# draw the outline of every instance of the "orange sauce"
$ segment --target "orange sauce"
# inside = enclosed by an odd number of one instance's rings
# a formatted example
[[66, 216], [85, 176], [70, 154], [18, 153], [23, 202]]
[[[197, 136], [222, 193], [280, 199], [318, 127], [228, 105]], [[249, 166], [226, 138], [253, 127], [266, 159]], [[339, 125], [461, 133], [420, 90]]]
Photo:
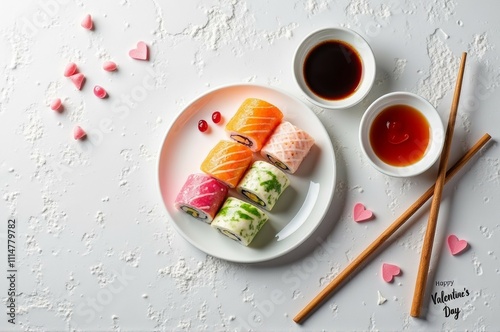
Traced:
[[409, 105], [395, 105], [385, 108], [374, 120], [371, 126], [369, 136], [371, 145], [375, 153], [381, 160], [390, 165], [395, 166], [409, 166], [421, 160], [425, 153], [429, 144], [430, 136], [430, 127], [428, 122], [424, 116], [416, 109], [410, 106]]

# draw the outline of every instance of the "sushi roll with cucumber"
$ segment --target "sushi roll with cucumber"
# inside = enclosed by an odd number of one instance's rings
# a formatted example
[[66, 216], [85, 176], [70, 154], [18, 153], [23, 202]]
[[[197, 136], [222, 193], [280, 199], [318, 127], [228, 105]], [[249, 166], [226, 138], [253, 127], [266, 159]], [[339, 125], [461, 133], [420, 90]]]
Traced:
[[263, 100], [255, 98], [247, 98], [241, 105], [233, 117], [230, 119], [225, 128], [231, 139], [248, 147], [251, 151], [256, 152], [260, 151], [262, 147], [275, 129], [283, 119], [283, 114], [277, 107]]
[[300, 129], [288, 122], [283, 122], [275, 130], [261, 151], [261, 155], [273, 164], [283, 170], [293, 174], [297, 170], [304, 159], [309, 152], [315, 141], [308, 133]]
[[252, 241], [262, 227], [267, 221], [269, 219], [265, 212], [251, 204], [233, 197], [228, 197], [214, 219], [211, 225], [222, 234], [246, 246], [248, 246]]
[[193, 217], [210, 224], [227, 196], [228, 189], [225, 185], [213, 178], [205, 174], [198, 173], [189, 175], [180, 192], [179, 192], [175, 201], [175, 207]]
[[286, 174], [276, 167], [264, 161], [255, 161], [246, 173], [240, 182], [237, 187], [237, 191], [266, 210], [270, 211], [274, 206], [283, 192], [289, 186], [290, 182]]

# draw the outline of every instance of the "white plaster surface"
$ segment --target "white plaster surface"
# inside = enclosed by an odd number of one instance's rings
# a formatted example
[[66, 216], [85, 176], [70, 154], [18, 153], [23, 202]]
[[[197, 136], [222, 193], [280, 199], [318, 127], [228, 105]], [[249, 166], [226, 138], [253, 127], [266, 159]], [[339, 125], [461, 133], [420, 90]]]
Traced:
[[[499, 2], [495, 1], [449, 0], [423, 1], [313, 0], [220, 0], [200, 1], [118, 0], [110, 1], [32, 0], [0, 3], [0, 297], [1, 301], [0, 330], [52, 331], [57, 330], [142, 331], [165, 330], [207, 331], [438, 330], [499, 330], [500, 292], [500, 220], [497, 208], [500, 200], [499, 122], [500, 42]], [[314, 110], [331, 136], [337, 159], [337, 184], [333, 203], [318, 230], [295, 251], [269, 262], [245, 265], [221, 261], [195, 249], [176, 232], [166, 214], [156, 184], [157, 153], [169, 125], [184, 106], [199, 95], [217, 86], [249, 82], [278, 87], [301, 99]], [[361, 116], [369, 104], [384, 93], [400, 90], [414, 92], [430, 100], [447, 122], [460, 55], [464, 51], [469, 52], [451, 158], [453, 162], [487, 131], [494, 141], [446, 187], [443, 197], [427, 294], [468, 290], [468, 296], [446, 302], [449, 309], [459, 309], [458, 318], [446, 317], [445, 305], [426, 299], [426, 319], [413, 319], [409, 314], [428, 208], [427, 204], [393, 239], [301, 326], [291, 319], [333, 278], [435, 180], [436, 168], [412, 179], [389, 178], [369, 166], [358, 145], [357, 132]], [[332, 26], [349, 27], [364, 36], [373, 48], [377, 62], [377, 81], [364, 102], [348, 110], [325, 110], [311, 105], [295, 84], [291, 70], [293, 53], [302, 38], [315, 29]], [[8, 323], [7, 220], [16, 219], [16, 325]], [[64, 66], [73, 60], [88, 79], [80, 92], [63, 76]], [[468, 241], [471, 247], [460, 256], [450, 256], [444, 239], [452, 233]], [[359, 201], [375, 212], [376, 219], [359, 225], [352, 221], [352, 207]], [[150, 45], [151, 59], [145, 63], [128, 58], [128, 51], [141, 39]], [[382, 281], [381, 266], [384, 262], [399, 265], [403, 272], [391, 284]], [[87, 141], [73, 141], [72, 130], [77, 123], [88, 131]], [[96, 83], [107, 88], [110, 98], [99, 101], [91, 90]], [[96, 29], [87, 32], [79, 24], [86, 13], [92, 14]], [[57, 97], [63, 99], [64, 111], [59, 114], [49, 109], [50, 102]], [[118, 63], [118, 72], [105, 73], [100, 66], [107, 59]], [[441, 286], [435, 282], [453, 281], [453, 285]]]

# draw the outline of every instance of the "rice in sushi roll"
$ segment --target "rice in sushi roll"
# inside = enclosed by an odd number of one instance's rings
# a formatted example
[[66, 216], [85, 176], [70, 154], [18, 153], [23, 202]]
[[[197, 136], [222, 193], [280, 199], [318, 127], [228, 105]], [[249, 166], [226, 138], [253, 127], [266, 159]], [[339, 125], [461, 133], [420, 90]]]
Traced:
[[261, 151], [261, 155], [271, 162], [273, 164], [283, 170], [293, 174], [297, 170], [304, 159], [309, 152], [315, 141], [308, 133], [300, 129], [288, 122], [283, 122], [278, 126]]
[[274, 130], [282, 120], [283, 116], [282, 112], [275, 106], [263, 100], [255, 98], [247, 98], [241, 105], [235, 114], [226, 125], [225, 129], [231, 139], [248, 147], [254, 152], [260, 151], [262, 147]]
[[210, 224], [227, 196], [228, 189], [226, 186], [215, 179], [205, 174], [190, 174], [179, 193], [175, 201], [175, 207], [197, 219]]
[[263, 211], [251, 204], [233, 197], [228, 197], [219, 212], [218, 212], [211, 225], [222, 234], [246, 246], [250, 244], [256, 235], [269, 218]]
[[290, 182], [286, 174], [276, 167], [264, 161], [255, 161], [246, 173], [240, 182], [237, 187], [238, 192], [265, 209], [271, 211], [280, 196], [289, 185]]

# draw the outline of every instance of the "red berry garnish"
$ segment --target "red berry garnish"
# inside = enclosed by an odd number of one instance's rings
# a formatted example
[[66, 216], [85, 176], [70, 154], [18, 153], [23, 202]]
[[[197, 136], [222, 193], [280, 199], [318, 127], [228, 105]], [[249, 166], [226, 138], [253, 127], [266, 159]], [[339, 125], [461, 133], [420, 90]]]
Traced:
[[198, 124], [198, 128], [200, 132], [204, 132], [207, 131], [208, 127], [208, 123], [204, 120], [199, 120]]
[[97, 97], [102, 99], [106, 97], [107, 95], [107, 93], [105, 89], [100, 86], [96, 85], [94, 88], [94, 93]]
[[217, 124], [218, 123], [221, 121], [221, 113], [219, 111], [215, 111], [212, 115], [212, 121]]

